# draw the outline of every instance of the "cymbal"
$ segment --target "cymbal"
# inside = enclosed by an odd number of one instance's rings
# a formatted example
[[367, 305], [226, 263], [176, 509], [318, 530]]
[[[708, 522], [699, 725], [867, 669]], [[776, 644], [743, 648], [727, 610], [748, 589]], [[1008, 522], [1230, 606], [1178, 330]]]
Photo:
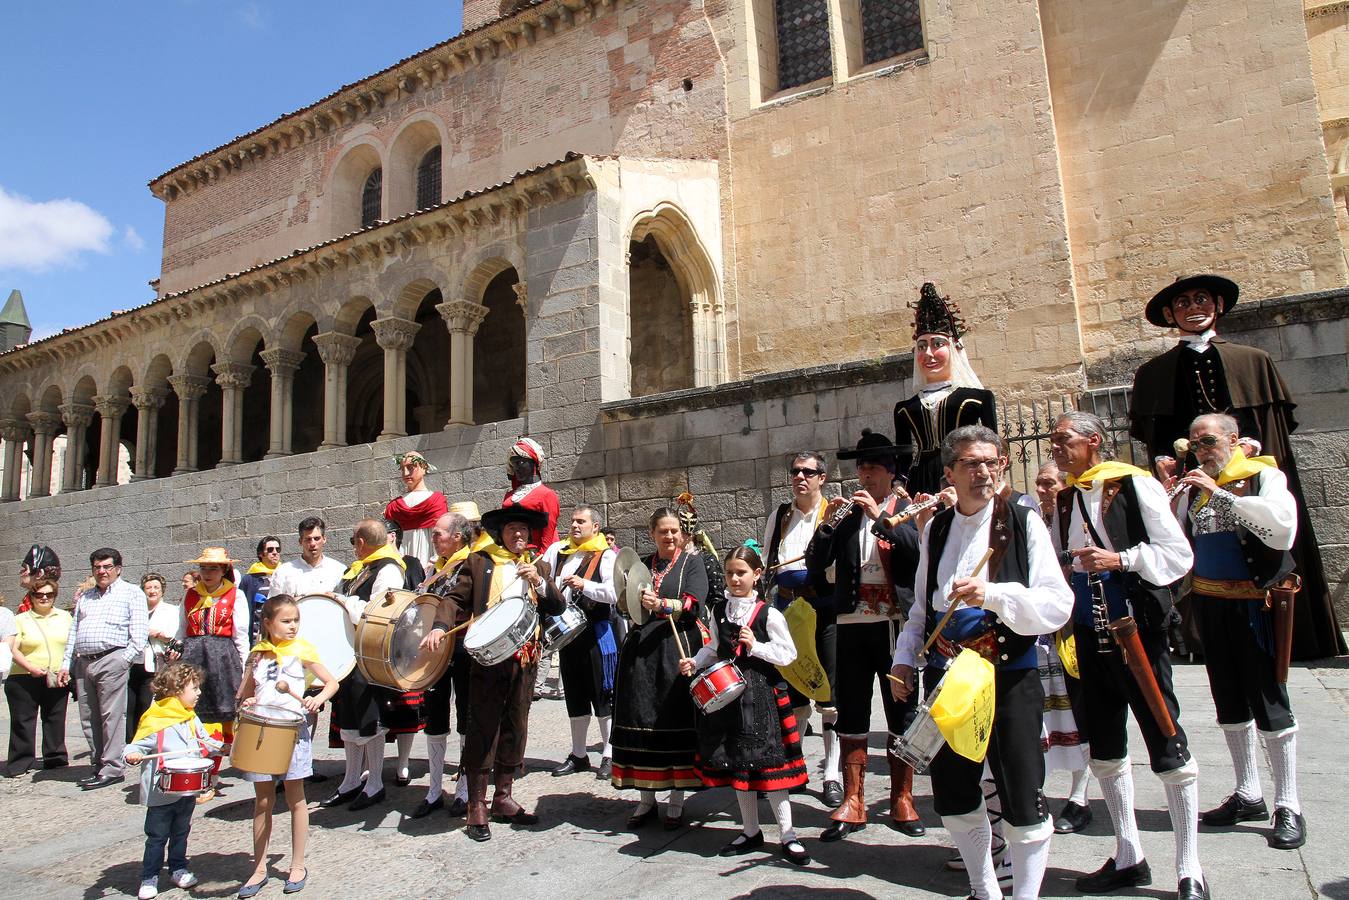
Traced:
[[614, 586], [619, 614], [631, 620], [636, 625], [643, 625], [650, 615], [641, 604], [641, 594], [652, 586], [653, 579], [649, 570], [632, 547], [628, 547], [619, 551], [614, 568]]

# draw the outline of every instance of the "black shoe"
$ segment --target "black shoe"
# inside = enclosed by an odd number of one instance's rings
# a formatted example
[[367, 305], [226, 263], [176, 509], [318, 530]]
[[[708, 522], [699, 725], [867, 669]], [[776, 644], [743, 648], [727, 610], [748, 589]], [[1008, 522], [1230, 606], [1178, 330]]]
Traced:
[[1304, 816], [1297, 814], [1286, 808], [1276, 806], [1273, 831], [1267, 840], [1270, 847], [1275, 849], [1290, 850], [1302, 847], [1306, 840], [1306, 828]]
[[363, 793], [350, 803], [349, 808], [352, 811], [361, 811], [385, 801], [386, 797], [385, 789], [382, 788], [372, 795], [368, 795]]
[[762, 831], [750, 837], [742, 833], [718, 852], [718, 857], [733, 857], [743, 855], [763, 847], [765, 842]]
[[508, 824], [518, 826], [530, 826], [538, 824], [539, 820], [538, 816], [521, 808], [513, 814], [509, 815], [494, 813], [491, 816], [491, 821], [501, 824]]
[[612, 774], [612, 761], [610, 757], [603, 757], [596, 773], [597, 780], [607, 781], [611, 780]]
[[588, 757], [578, 757], [569, 755], [562, 763], [551, 770], [552, 777], [560, 777], [573, 774], [579, 772], [589, 771], [591, 767]]
[[843, 789], [840, 782], [833, 780], [826, 780], [823, 785], [822, 795], [822, 799], [825, 806], [830, 809], [836, 809], [842, 805], [844, 797]]
[[636, 829], [642, 827], [656, 819], [658, 815], [655, 805], [643, 812], [632, 814], [627, 821], [627, 827], [630, 829]]
[[805, 866], [811, 864], [811, 858], [799, 841], [791, 841], [782, 844], [781, 847], [784, 858], [795, 865], [800, 866]]
[[468, 809], [468, 805], [466, 800], [456, 797], [450, 804], [447, 809], [448, 816], [452, 818], [457, 818], [466, 816]]
[[1265, 800], [1249, 801], [1235, 792], [1214, 809], [1202, 813], [1200, 819], [1203, 824], [1216, 827], [1229, 827], [1241, 821], [1268, 819], [1269, 815]]
[[926, 829], [921, 819], [909, 820], [911, 821], [898, 822], [892, 820], [892, 827], [901, 833], [908, 837], [922, 837], [926, 835]]
[[120, 776], [101, 776], [93, 780], [84, 782], [81, 786], [81, 790], [92, 790], [116, 784], [122, 784], [124, 779]]
[[361, 795], [364, 785], [364, 783], [346, 792], [338, 791], [319, 802], [320, 808], [332, 808], [342, 806], [351, 802]]
[[423, 798], [418, 805], [410, 815], [410, 819], [421, 819], [444, 807], [444, 802], [443, 797], [438, 797], [434, 800], [429, 802]]
[[1134, 865], [1117, 870], [1114, 858], [1110, 858], [1100, 869], [1093, 873], [1079, 877], [1074, 884], [1080, 892], [1090, 894], [1113, 894], [1120, 888], [1141, 886], [1151, 884], [1150, 867], [1145, 859]]
[[410, 785], [412, 780], [410, 776], [402, 776], [400, 775], [395, 777], [395, 785], [401, 787], [405, 787]]
[[1177, 900], [1209, 900], [1210, 896], [1205, 883], [1191, 878], [1185, 878], [1180, 880], [1177, 893]]
[[1058, 834], [1064, 834], [1082, 832], [1091, 822], [1093, 817], [1089, 806], [1078, 804], [1072, 801], [1068, 801], [1054, 822], [1054, 831]]
[[44, 761], [42, 768], [45, 770], [51, 770], [64, 768], [69, 765], [67, 760], [52, 760]]
[[310, 783], [322, 783], [328, 781], [328, 776], [315, 772], [308, 776], [307, 776], [305, 780]]
[[100, 776], [97, 770], [90, 774], [77, 780], [75, 785], [82, 787], [99, 779]]
[[684, 824], [682, 807], [678, 813], [672, 814], [668, 812], [663, 819], [663, 828], [667, 831], [674, 831], [679, 829]]
[[865, 829], [865, 823], [850, 823], [834, 821], [819, 835], [819, 840], [823, 842], [832, 842], [841, 840], [854, 833]]
[[465, 834], [471, 839], [477, 842], [482, 842], [489, 841], [491, 837], [490, 829], [488, 825], [466, 825], [465, 830]]

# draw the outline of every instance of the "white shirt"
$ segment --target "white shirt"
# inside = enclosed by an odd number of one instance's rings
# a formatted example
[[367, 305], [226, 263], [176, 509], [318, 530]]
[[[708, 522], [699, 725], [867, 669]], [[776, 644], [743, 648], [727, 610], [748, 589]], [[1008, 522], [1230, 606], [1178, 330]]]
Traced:
[[1210, 341], [1216, 336], [1216, 329], [1211, 328], [1198, 335], [1183, 333], [1180, 337], [1181, 342], [1188, 344], [1192, 350], [1202, 354], [1207, 351], [1210, 345]]
[[[614, 568], [617, 552], [610, 549], [602, 551], [601, 559], [594, 574], [598, 576], [598, 580], [583, 579], [584, 586], [580, 593], [587, 599], [613, 606], [618, 602], [613, 585]], [[564, 600], [569, 603], [576, 599], [570, 588], [561, 587], [564, 578], [573, 574], [580, 575], [582, 569], [581, 558], [588, 555], [577, 552], [567, 556], [559, 569], [560, 548], [567, 545], [567, 541], [558, 541], [551, 545], [545, 553], [543, 559], [548, 565], [553, 573], [553, 583], [558, 586]]]
[[268, 598], [281, 594], [287, 594], [297, 599], [308, 595], [334, 592], [346, 568], [344, 564], [325, 555], [316, 566], [312, 566], [302, 558], [282, 563], [274, 572], [268, 592]]
[[[1046, 527], [1036, 514], [1026, 516], [1029, 586], [1013, 582], [987, 582], [983, 608], [996, 614], [1003, 624], [1017, 634], [1031, 636], [1049, 633], [1063, 626], [1069, 619], [1073, 606], [1073, 593], [1063, 578]], [[932, 602], [934, 611], [944, 613], [950, 604], [947, 596], [955, 579], [969, 576], [990, 545], [993, 503], [991, 501], [971, 516], [962, 515], [958, 507], [940, 559], [936, 561], [936, 593]], [[893, 661], [895, 665], [917, 666], [917, 655], [925, 640], [928, 571], [933, 562], [929, 555], [930, 527], [920, 539], [920, 556], [915, 578], [915, 597], [908, 621], [898, 639]], [[979, 577], [987, 579], [991, 573], [984, 570]]]
[[[791, 503], [791, 512], [782, 530], [777, 556], [778, 561], [794, 559], [803, 555], [810, 540], [814, 535], [819, 518], [819, 509], [826, 503], [823, 499], [807, 513], [802, 513], [795, 503]], [[764, 535], [763, 546], [771, 552], [771, 543], [778, 516], [775, 514], [768, 517]], [[806, 569], [805, 560], [800, 560], [780, 567], [779, 572], [802, 570]]]
[[[149, 611], [148, 622], [148, 633], [158, 632], [169, 635], [178, 635], [185, 627], [180, 606], [161, 599], [154, 609]], [[156, 671], [155, 656], [166, 652], [165, 640], [149, 637], [143, 655], [143, 665], [147, 673]]]
[[10, 646], [3, 642], [4, 638], [16, 636], [17, 632], [14, 613], [6, 607], [0, 606], [0, 680], [4, 679], [8, 674], [12, 665], [12, 650]]
[[[1124, 569], [1134, 572], [1151, 584], [1161, 586], [1173, 583], [1186, 575], [1194, 564], [1192, 549], [1167, 501], [1165, 492], [1157, 480], [1150, 477], [1133, 477], [1133, 483], [1149, 540], [1130, 548], [1114, 548], [1103, 524], [1101, 514], [1102, 494], [1106, 480], [1098, 479], [1081, 495], [1092, 524], [1106, 549], [1118, 552]], [[1081, 549], [1087, 546], [1088, 533], [1084, 531], [1080, 508], [1076, 498], [1072, 498], [1067, 550]], [[1057, 506], [1052, 536], [1057, 552], [1059, 531]], [[1073, 572], [1086, 572], [1079, 560], [1074, 560]], [[1081, 488], [1064, 488], [1070, 492]]]
[[[767, 615], [766, 625], [768, 641], [756, 641], [748, 655], [776, 666], [790, 665], [797, 658], [797, 652], [784, 616], [769, 604], [765, 604], [760, 614]], [[757, 593], [741, 599], [727, 594], [727, 615], [730, 621], [741, 626], [746, 625], [758, 600]], [[711, 632], [711, 643], [704, 645], [693, 657], [696, 669], [705, 669], [718, 661], [719, 629], [713, 628]]]
[[1199, 492], [1193, 490], [1182, 492], [1177, 499], [1177, 517], [1190, 515], [1194, 535], [1235, 531], [1238, 525], [1247, 529], [1268, 547], [1277, 550], [1291, 550], [1297, 530], [1297, 512], [1295, 499], [1288, 489], [1286, 475], [1278, 469], [1269, 468], [1259, 472], [1258, 492], [1239, 497], [1220, 487], [1197, 512], [1193, 510], [1192, 498]]

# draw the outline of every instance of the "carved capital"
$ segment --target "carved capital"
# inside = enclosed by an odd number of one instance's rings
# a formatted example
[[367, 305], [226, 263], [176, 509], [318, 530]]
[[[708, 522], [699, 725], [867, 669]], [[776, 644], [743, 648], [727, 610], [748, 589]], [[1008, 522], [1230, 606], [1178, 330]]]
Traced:
[[312, 339], [318, 350], [320, 358], [326, 366], [349, 366], [360, 343], [360, 338], [336, 332], [327, 332], [320, 334], [316, 334]]
[[528, 289], [527, 282], [520, 281], [511, 286], [516, 298], [517, 304], [527, 318], [529, 313], [528, 302]]
[[210, 379], [204, 376], [185, 374], [169, 376], [168, 381], [176, 395], [182, 400], [195, 400], [201, 398], [205, 393], [210, 383]]
[[241, 390], [249, 386], [255, 367], [249, 364], [233, 362], [216, 363], [211, 367], [216, 376], [216, 382], [224, 389], [232, 388]]
[[28, 427], [23, 421], [16, 419], [5, 419], [0, 421], [0, 437], [7, 441], [17, 444], [24, 442], [30, 433]]
[[27, 420], [36, 434], [51, 434], [57, 431], [63, 424], [62, 418], [59, 414], [43, 411], [39, 411], [27, 414]]
[[452, 333], [466, 333], [471, 335], [475, 334], [488, 313], [488, 308], [484, 305], [464, 300], [455, 300], [439, 304], [435, 307], [445, 322], [448, 330]]
[[87, 404], [74, 403], [68, 403], [59, 407], [64, 423], [68, 429], [91, 426], [95, 409]]
[[414, 321], [398, 318], [373, 319], [371, 326], [375, 334], [378, 345], [384, 350], [406, 350], [411, 347], [416, 334], [421, 326]]
[[156, 389], [141, 389], [132, 391], [131, 400], [132, 405], [138, 410], [159, 409], [164, 403], [167, 396], [166, 392]]
[[93, 398], [95, 408], [102, 419], [107, 420], [120, 419], [131, 404], [129, 397], [111, 396], [97, 396]]
[[278, 348], [261, 351], [260, 356], [267, 368], [274, 376], [281, 377], [293, 376], [305, 358], [305, 353], [298, 351]]

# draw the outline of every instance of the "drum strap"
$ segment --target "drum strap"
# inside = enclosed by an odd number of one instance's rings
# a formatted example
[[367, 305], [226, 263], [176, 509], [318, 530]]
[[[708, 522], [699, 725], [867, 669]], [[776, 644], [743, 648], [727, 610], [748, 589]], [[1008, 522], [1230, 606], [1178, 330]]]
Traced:
[[[750, 616], [743, 627], [752, 628], [760, 612], [766, 604], [763, 600], [759, 600], [753, 609]], [[734, 653], [737, 657], [742, 653], [743, 647], [742, 643], [737, 642], [734, 649]]]

